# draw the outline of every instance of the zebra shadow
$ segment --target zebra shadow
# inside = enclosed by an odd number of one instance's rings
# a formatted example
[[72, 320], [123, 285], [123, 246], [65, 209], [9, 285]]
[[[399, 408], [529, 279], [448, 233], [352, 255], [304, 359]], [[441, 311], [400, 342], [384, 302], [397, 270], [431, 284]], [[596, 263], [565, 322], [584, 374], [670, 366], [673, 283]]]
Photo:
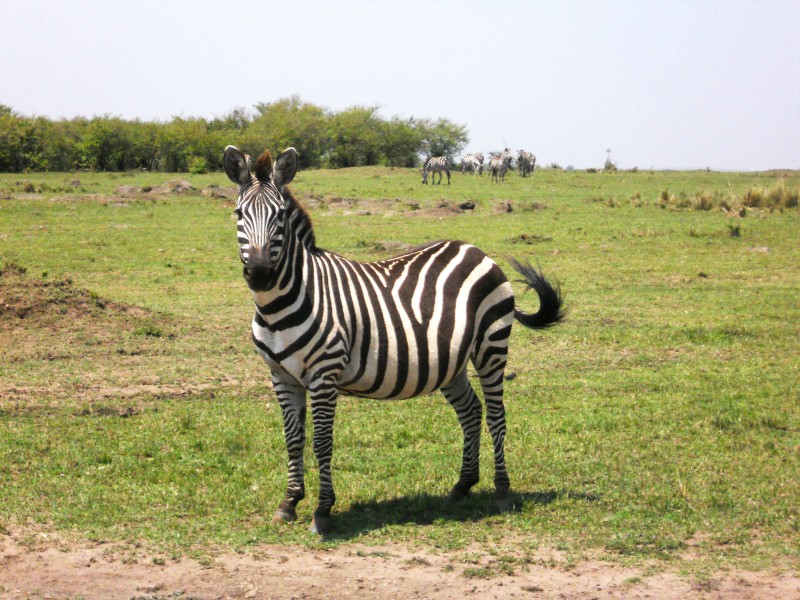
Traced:
[[[455, 504], [446, 502], [446, 497], [424, 493], [389, 499], [354, 503], [342, 512], [334, 512], [334, 530], [324, 537], [328, 540], [348, 540], [387, 526], [398, 525], [414, 525], [425, 526], [443, 522], [477, 522], [501, 514], [495, 503], [495, 493], [491, 490], [473, 491], [469, 496]], [[573, 500], [579, 502], [594, 502], [600, 499], [599, 494], [579, 492], [568, 490], [550, 490], [538, 492], [512, 492], [513, 512], [522, 511], [531, 506], [544, 506], [560, 500]]]

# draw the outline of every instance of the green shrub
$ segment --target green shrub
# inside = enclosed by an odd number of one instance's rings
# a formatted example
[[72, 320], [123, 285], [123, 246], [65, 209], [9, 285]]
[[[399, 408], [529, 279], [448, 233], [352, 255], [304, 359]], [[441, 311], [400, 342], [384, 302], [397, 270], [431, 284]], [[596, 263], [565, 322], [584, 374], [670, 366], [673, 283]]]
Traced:
[[208, 172], [208, 165], [206, 159], [202, 157], [196, 156], [192, 156], [189, 160], [188, 165], [188, 169], [189, 173], [196, 174], [204, 174]]

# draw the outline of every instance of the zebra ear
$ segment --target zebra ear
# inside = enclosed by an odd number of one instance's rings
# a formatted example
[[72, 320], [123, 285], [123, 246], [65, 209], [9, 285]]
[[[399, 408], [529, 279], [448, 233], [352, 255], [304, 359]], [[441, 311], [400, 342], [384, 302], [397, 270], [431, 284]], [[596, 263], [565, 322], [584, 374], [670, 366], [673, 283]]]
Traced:
[[230, 180], [238, 185], [243, 185], [249, 181], [251, 177], [247, 158], [239, 149], [230, 145], [225, 148], [223, 159], [224, 169]]
[[273, 167], [273, 182], [280, 188], [282, 188], [293, 180], [298, 168], [298, 157], [296, 151], [292, 146], [283, 151], [277, 158]]

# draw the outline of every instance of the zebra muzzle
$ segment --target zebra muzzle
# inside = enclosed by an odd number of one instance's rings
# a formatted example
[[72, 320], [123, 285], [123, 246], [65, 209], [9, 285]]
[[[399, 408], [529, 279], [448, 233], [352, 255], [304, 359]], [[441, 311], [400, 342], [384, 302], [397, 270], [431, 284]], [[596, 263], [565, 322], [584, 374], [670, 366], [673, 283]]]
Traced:
[[262, 291], [270, 289], [273, 286], [275, 278], [275, 266], [268, 249], [255, 247], [249, 249], [247, 260], [243, 268], [243, 275], [249, 288], [254, 291]]

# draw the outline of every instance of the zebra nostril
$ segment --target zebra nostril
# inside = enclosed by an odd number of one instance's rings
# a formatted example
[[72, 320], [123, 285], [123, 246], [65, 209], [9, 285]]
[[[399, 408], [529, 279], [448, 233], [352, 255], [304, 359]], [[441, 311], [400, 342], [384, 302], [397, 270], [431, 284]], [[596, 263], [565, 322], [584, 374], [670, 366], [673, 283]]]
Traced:
[[275, 271], [266, 265], [259, 265], [253, 266], [248, 264], [243, 267], [243, 274], [244, 278], [251, 290], [256, 291], [265, 291], [269, 289], [273, 286], [275, 278]]
[[274, 283], [275, 272], [273, 262], [268, 251], [264, 247], [251, 246], [248, 251], [246, 260], [244, 260], [243, 275], [250, 288], [255, 291], [261, 291], [269, 289]]

